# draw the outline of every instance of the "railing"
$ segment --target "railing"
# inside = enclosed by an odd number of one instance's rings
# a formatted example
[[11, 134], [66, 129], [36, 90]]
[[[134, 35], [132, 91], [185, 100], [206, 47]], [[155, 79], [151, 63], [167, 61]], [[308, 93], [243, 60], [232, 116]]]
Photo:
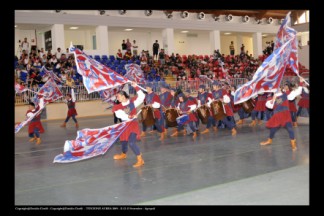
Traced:
[[[203, 81], [198, 79], [196, 80], [192, 80], [170, 81], [166, 82], [173, 88], [180, 88], [184, 91], [188, 90], [192, 93], [196, 93], [198, 91], [199, 85], [204, 84], [207, 89], [212, 89], [212, 81]], [[84, 86], [76, 86], [74, 90], [76, 97], [76, 101], [80, 102], [85, 101], [100, 100], [99, 92], [94, 92], [89, 94]], [[28, 104], [35, 95], [35, 92], [26, 91], [22, 93], [15, 95], [15, 105], [21, 105]], [[296, 76], [286, 76], [282, 78], [281, 87], [288, 81], [292, 83], [298, 83], [300, 79]], [[62, 86], [64, 87], [59, 87], [62, 93], [63, 93], [63, 97], [54, 102], [59, 103], [64, 101], [66, 94], [71, 93], [71, 87]], [[230, 80], [230, 84], [236, 86], [244, 83], [245, 78], [235, 78]], [[159, 94], [161, 91], [161, 84], [164, 83], [160, 81], [158, 82], [153, 82], [153, 91]], [[129, 84], [129, 94], [135, 94], [134, 90]], [[39, 88], [35, 89], [31, 89], [36, 92], [40, 89]]]

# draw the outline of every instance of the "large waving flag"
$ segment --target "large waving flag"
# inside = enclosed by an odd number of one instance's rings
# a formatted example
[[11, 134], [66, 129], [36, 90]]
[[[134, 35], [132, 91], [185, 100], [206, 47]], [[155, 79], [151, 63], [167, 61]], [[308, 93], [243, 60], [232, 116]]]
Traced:
[[82, 129], [77, 132], [77, 136], [75, 140], [69, 140], [65, 141], [64, 148], [64, 153], [56, 156], [54, 159], [53, 163], [66, 163], [75, 162], [91, 158], [97, 156], [105, 154], [123, 132], [130, 124], [130, 123], [136, 119], [131, 120], [127, 121], [121, 123], [106, 127], [97, 129]]
[[47, 70], [45, 66], [44, 65], [41, 69], [40, 75], [43, 77], [46, 77], [51, 78], [57, 82], [60, 83], [62, 83], [62, 80], [58, 77], [57, 76], [53, 71], [51, 71]]
[[39, 110], [38, 111], [25, 119], [24, 121], [16, 124], [15, 127], [15, 133], [17, 133], [26, 125], [36, 116], [40, 114], [45, 106], [44, 101], [44, 100], [45, 99], [41, 98], [40, 97], [39, 104], [37, 104], [37, 108], [35, 108]]
[[33, 118], [41, 113], [44, 107], [43, 107], [41, 108], [37, 111], [37, 112], [32, 115], [28, 117], [26, 117], [26, 119], [22, 122], [16, 124], [15, 127], [15, 133], [17, 133], [26, 125], [30, 122]]
[[129, 82], [129, 80], [111, 69], [93, 59], [88, 56], [82, 51], [76, 48], [71, 45], [69, 51], [74, 53], [78, 73], [83, 76], [83, 81], [84, 85], [89, 93], [115, 87]]
[[289, 13], [286, 18], [279, 30], [279, 32], [288, 28], [289, 32], [285, 33], [284, 32], [279, 34], [280, 38], [277, 43], [285, 42], [281, 46], [274, 50], [272, 54], [266, 58], [262, 65], [258, 68], [253, 77], [252, 80], [246, 83], [235, 91], [234, 98], [234, 104], [238, 104], [248, 100], [259, 93], [266, 92], [276, 92], [280, 85], [283, 76], [287, 66], [290, 65], [291, 67], [296, 69], [296, 73], [298, 74], [298, 64], [295, 66], [296, 63], [298, 63], [297, 58], [297, 44], [296, 31], [291, 31], [289, 26], [283, 27], [283, 25], [290, 25], [290, 18]]
[[145, 84], [145, 78], [144, 73], [139, 65], [133, 63], [131, 64], [127, 64], [126, 63], [125, 68], [127, 72], [124, 76], [126, 78], [135, 82], [139, 84]]
[[25, 86], [20, 85], [19, 83], [15, 82], [15, 89], [16, 93], [21, 93], [28, 90]]
[[44, 103], [48, 103], [53, 102], [57, 100], [62, 97], [64, 96], [52, 78], [50, 78], [39, 90], [37, 94], [34, 96], [33, 100], [35, 104], [38, 104], [40, 98], [44, 97]]

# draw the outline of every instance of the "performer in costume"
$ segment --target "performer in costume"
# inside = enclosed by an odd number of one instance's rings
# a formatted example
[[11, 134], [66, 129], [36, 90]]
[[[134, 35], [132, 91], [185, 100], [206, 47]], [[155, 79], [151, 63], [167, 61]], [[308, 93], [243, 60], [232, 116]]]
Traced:
[[[180, 110], [181, 114], [187, 114], [188, 116], [189, 117], [187, 121], [182, 124], [186, 125], [187, 127], [189, 126], [191, 131], [193, 131], [193, 135], [192, 137], [194, 140], [197, 136], [197, 131], [196, 133], [197, 127], [196, 129], [195, 122], [197, 121], [196, 116], [191, 112], [196, 109], [197, 106], [196, 105], [192, 100], [188, 100], [183, 93], [180, 93], [178, 96], [180, 103], [179, 103], [177, 108]], [[182, 128], [178, 126], [178, 130], [173, 134], [170, 136], [177, 136], [179, 131]]]
[[[297, 123], [296, 116], [297, 110], [296, 106], [295, 99], [293, 100], [289, 100], [289, 109], [291, 116], [293, 127], [297, 127], [298, 126]], [[285, 83], [283, 91], [288, 95], [289, 95], [292, 90], [292, 84], [287, 81], [287, 83]]]
[[[28, 131], [29, 137], [32, 138], [28, 141], [31, 142], [37, 141], [36, 142], [37, 145], [41, 144], [40, 133], [44, 133], [45, 130], [44, 129], [40, 120], [41, 118], [41, 113], [40, 113], [34, 117], [29, 124]], [[41, 98], [38, 106], [35, 109], [35, 104], [32, 102], [29, 103], [29, 108], [26, 114], [27, 119], [28, 118], [37, 112], [44, 107], [44, 102], [43, 98]]]
[[[122, 147], [122, 153], [114, 155], [114, 159], [117, 160], [126, 159], [127, 155], [128, 148], [128, 144], [132, 150], [137, 157], [137, 162], [132, 167], [139, 167], [145, 164], [141, 153], [136, 141], [140, 139], [140, 129], [138, 121], [134, 119], [130, 124], [123, 133], [119, 137]], [[132, 85], [135, 89], [137, 93], [137, 97], [130, 99], [128, 94], [126, 92], [122, 91], [117, 94], [117, 99], [122, 103], [113, 105], [112, 112], [119, 118], [123, 121], [127, 121], [133, 118], [136, 118], [136, 108], [144, 101], [145, 95], [140, 89], [134, 81]]]
[[[200, 85], [198, 90], [199, 92], [197, 96], [198, 105], [197, 103], [198, 108], [199, 108], [204, 105], [205, 105], [208, 107], [210, 107], [208, 103], [208, 102], [212, 101], [212, 94], [205, 91], [206, 90], [206, 86], [204, 85]], [[211, 115], [208, 117], [206, 129], [200, 133], [203, 134], [209, 133], [209, 129], [212, 125], [215, 132], [217, 131], [216, 122], [216, 121]]]
[[77, 114], [77, 112], [75, 108], [75, 102], [76, 100], [74, 90], [75, 89], [71, 88], [71, 94], [67, 94], [66, 97], [66, 102], [68, 107], [68, 111], [66, 119], [62, 125], [60, 126], [62, 127], [66, 127], [66, 124], [69, 120], [71, 116], [72, 118], [75, 123], [75, 127], [78, 128], [79, 126], [79, 125], [76, 118], [75, 117]]
[[[192, 101], [197, 107], [198, 103], [198, 102], [196, 98], [191, 96], [191, 92], [188, 88], [184, 93], [185, 97], [187, 97], [187, 99]], [[196, 123], [196, 130], [198, 130], [199, 124], [199, 120], [198, 115], [196, 111], [196, 109], [193, 111], [192, 112], [195, 116], [197, 120], [195, 123]], [[188, 130], [189, 128], [188, 133], [190, 134], [194, 132], [194, 131], [191, 130], [190, 127], [187, 127]]]
[[251, 113], [252, 121], [249, 126], [253, 127], [256, 126], [256, 121], [255, 119], [258, 114], [260, 114], [260, 119], [258, 119], [258, 123], [260, 126], [263, 122], [263, 116], [266, 110], [265, 102], [266, 104], [268, 94], [266, 93], [259, 93], [256, 100], [256, 104], [253, 111]]
[[[225, 110], [225, 112], [226, 116], [222, 119], [221, 120], [225, 125], [227, 128], [231, 130], [232, 134], [232, 136], [235, 136], [237, 132], [235, 128], [235, 124], [226, 117], [231, 117], [233, 116], [233, 112], [230, 106], [230, 98], [227, 93], [224, 89], [222, 89], [221, 85], [218, 81], [214, 81], [212, 85], [213, 85], [213, 92], [212, 90], [213, 101], [215, 100], [219, 100], [223, 103]], [[208, 103], [210, 107], [210, 105], [212, 101]]]
[[270, 130], [270, 134], [268, 140], [261, 142], [260, 145], [267, 145], [271, 144], [275, 134], [280, 128], [281, 127], [286, 127], [288, 131], [292, 148], [293, 151], [297, 150], [296, 141], [295, 137], [294, 136], [294, 132], [292, 127], [292, 123], [291, 116], [289, 110], [289, 101], [287, 100], [294, 100], [300, 93], [298, 89], [291, 91], [289, 95], [288, 95], [279, 88], [277, 92], [274, 95], [272, 99], [267, 101], [266, 104], [267, 108], [273, 109], [273, 116], [267, 121], [266, 125]]
[[[145, 102], [146, 106], [150, 106], [153, 108], [154, 112], [155, 120], [155, 124], [154, 124], [157, 130], [157, 131], [161, 133], [160, 139], [158, 140], [164, 140], [164, 128], [163, 121], [164, 121], [162, 117], [163, 116], [161, 106], [161, 102], [159, 96], [153, 92], [153, 85], [152, 83], [148, 83], [146, 86], [147, 93], [148, 93], [145, 97]], [[146, 136], [146, 132], [145, 134], [147, 128], [145, 124], [143, 122], [143, 130], [141, 134], [141, 136]]]
[[165, 111], [171, 106], [171, 102], [172, 98], [173, 97], [169, 91], [168, 92], [169, 87], [166, 83], [162, 83], [160, 88], [161, 90], [161, 94], [159, 96], [161, 102], [163, 114], [163, 118], [165, 123], [164, 122], [165, 128], [165, 135], [167, 135], [167, 131], [168, 127], [166, 120]]
[[[240, 104], [234, 105], [233, 103], [233, 107], [237, 107], [238, 110], [237, 111], [238, 114], [240, 119], [238, 122], [235, 123], [238, 125], [243, 125], [244, 123], [245, 118], [247, 118], [252, 114], [250, 113], [246, 113], [244, 109], [243, 108], [242, 104]], [[233, 86], [232, 88], [231, 95], [232, 93], [231, 101], [233, 100], [234, 103], [234, 94], [236, 89]], [[241, 87], [243, 85], [249, 81], [248, 79], [244, 79], [244, 83], [243, 84], [239, 84], [237, 85], [237, 89]]]
[[309, 88], [304, 81], [304, 79], [302, 78], [300, 78], [301, 81], [299, 89], [301, 89], [298, 91], [301, 91], [301, 98], [298, 103], [299, 108], [298, 109], [297, 114], [297, 118], [301, 115], [302, 109], [306, 109], [309, 116]]

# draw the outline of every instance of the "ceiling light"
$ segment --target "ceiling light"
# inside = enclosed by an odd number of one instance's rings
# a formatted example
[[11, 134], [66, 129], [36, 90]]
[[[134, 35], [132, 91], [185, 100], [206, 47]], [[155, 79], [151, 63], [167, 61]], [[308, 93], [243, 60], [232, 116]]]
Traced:
[[182, 33], [188, 33], [190, 31], [185, 30], [183, 31], [180, 32]]
[[231, 35], [231, 33], [227, 32], [225, 33], [223, 34], [225, 35]]
[[185, 19], [186, 18], [188, 18], [189, 14], [189, 12], [188, 11], [184, 11], [182, 12], [181, 12], [180, 16]]
[[68, 29], [74, 30], [79, 29], [79, 27], [71, 27]]
[[266, 34], [262, 34], [263, 37], [266, 37], [268, 35]]
[[219, 16], [215, 16], [214, 19], [216, 21], [220, 21], [220, 17]]
[[124, 31], [132, 31], [134, 29], [127, 28], [129, 29], [124, 29]]
[[15, 25], [15, 29], [17, 26], [18, 25]]
[[205, 13], [204, 12], [200, 12], [201, 13], [198, 13], [197, 17], [199, 17], [197, 18], [201, 20], [205, 19]]
[[122, 15], [126, 14], [126, 10], [119, 10], [119, 14]]
[[104, 15], [105, 14], [105, 10], [99, 10], [100, 15]]
[[148, 16], [152, 15], [152, 10], [145, 10], [145, 15]]

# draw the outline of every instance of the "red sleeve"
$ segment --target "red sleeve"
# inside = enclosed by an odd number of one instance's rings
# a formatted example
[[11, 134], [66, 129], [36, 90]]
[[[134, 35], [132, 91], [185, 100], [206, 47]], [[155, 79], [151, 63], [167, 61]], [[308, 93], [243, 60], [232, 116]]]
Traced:
[[152, 103], [156, 102], [160, 104], [161, 104], [161, 101], [158, 95], [156, 94], [155, 93], [153, 98]]
[[114, 112], [118, 110], [123, 108], [122, 104], [121, 103], [119, 104], [115, 104], [112, 109], [112, 112]]

